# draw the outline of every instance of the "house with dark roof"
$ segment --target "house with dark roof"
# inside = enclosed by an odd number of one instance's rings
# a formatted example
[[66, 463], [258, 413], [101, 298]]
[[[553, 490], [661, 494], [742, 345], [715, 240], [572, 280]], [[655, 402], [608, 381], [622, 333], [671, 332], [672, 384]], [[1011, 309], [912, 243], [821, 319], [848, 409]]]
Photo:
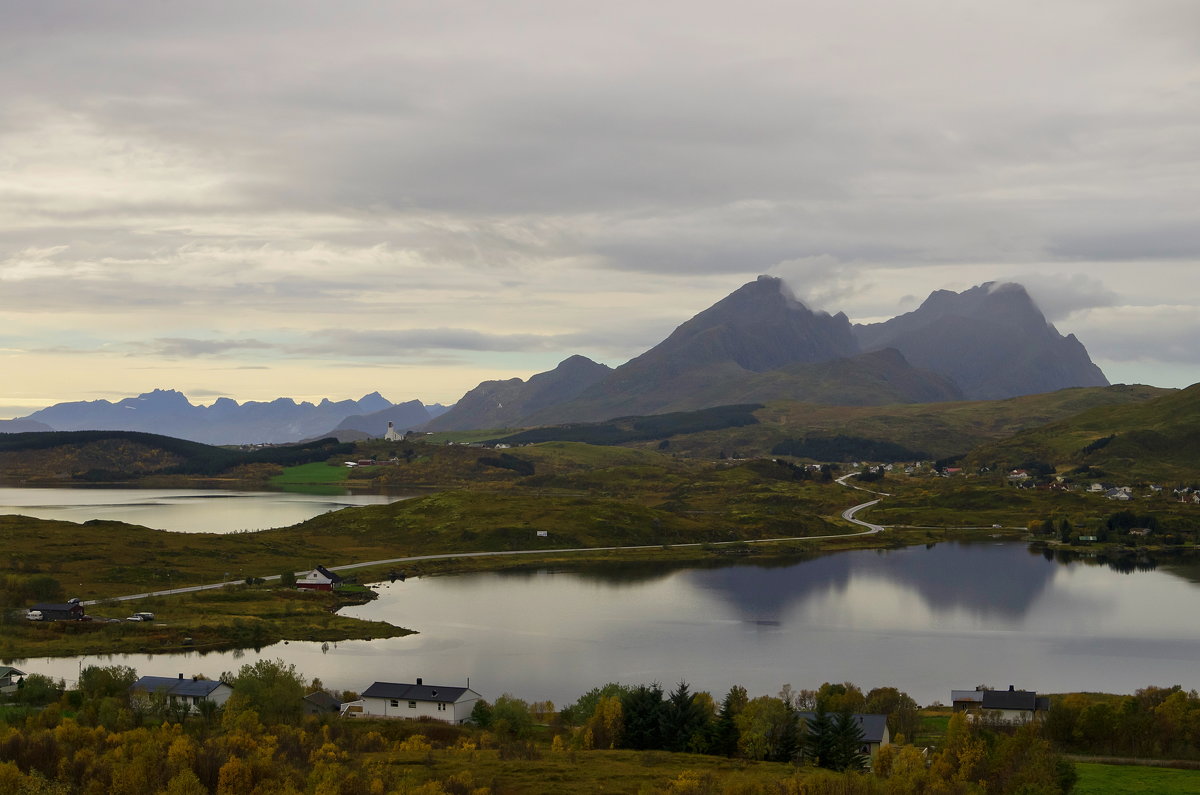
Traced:
[[223, 682], [196, 678], [185, 678], [181, 672], [176, 678], [151, 676], [141, 676], [129, 689], [131, 702], [143, 707], [149, 706], [156, 697], [166, 698], [172, 706], [187, 705], [191, 711], [197, 711], [201, 702], [212, 702], [218, 707], [223, 706], [232, 694], [233, 690], [231, 686]]
[[342, 705], [340, 701], [325, 691], [316, 691], [303, 697], [303, 707], [306, 715], [336, 714], [340, 713]]
[[41, 620], [50, 621], [81, 620], [85, 613], [84, 609], [78, 598], [73, 598], [64, 603], [44, 603], [36, 604], [28, 608], [27, 614], [40, 613]]
[[1008, 724], [1023, 724], [1044, 718], [1050, 707], [1049, 697], [1039, 697], [1034, 691], [1017, 691], [1011, 684], [1007, 690], [994, 690], [980, 687], [974, 691], [951, 691], [955, 711], [965, 710], [982, 717], [989, 722]]
[[[883, 714], [862, 714], [856, 713], [851, 716], [859, 725], [862, 730], [864, 738], [864, 743], [859, 752], [870, 758], [873, 763], [880, 748], [890, 745], [890, 732], [887, 726], [887, 716]], [[798, 712], [797, 716], [801, 723], [800, 729], [802, 736], [806, 731], [805, 724], [815, 716], [815, 712]]]
[[4, 666], [0, 665], [0, 693], [5, 694], [13, 693], [22, 685], [25, 672], [10, 666]]
[[343, 705], [343, 715], [347, 717], [375, 717], [409, 719], [431, 719], [460, 724], [467, 720], [481, 695], [467, 687], [427, 685], [419, 677], [414, 684], [382, 682], [375, 682], [362, 693], [360, 700]]
[[331, 591], [337, 588], [344, 581], [341, 576], [328, 570], [323, 566], [319, 565], [302, 577], [297, 579], [296, 587], [304, 589]]

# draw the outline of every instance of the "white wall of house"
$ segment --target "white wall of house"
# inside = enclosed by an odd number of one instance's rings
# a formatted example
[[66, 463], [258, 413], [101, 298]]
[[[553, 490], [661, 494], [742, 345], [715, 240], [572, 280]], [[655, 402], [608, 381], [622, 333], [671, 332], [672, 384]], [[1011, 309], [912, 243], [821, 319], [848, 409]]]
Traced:
[[332, 580], [319, 571], [315, 569], [310, 571], [297, 581], [297, 585], [301, 587], [332, 587]]
[[[206, 696], [191, 696], [167, 695], [168, 701], [173, 705], [188, 704], [192, 712], [198, 712], [198, 704], [202, 701], [211, 701], [218, 707], [222, 707], [228, 700], [233, 692], [232, 688], [224, 683], [220, 683], [213, 691]], [[131, 701], [143, 708], [148, 708], [154, 704], [154, 695], [146, 691], [135, 691], [131, 696]]]
[[374, 698], [361, 698], [362, 707], [361, 716], [413, 719], [427, 718], [454, 723], [461, 723], [469, 717], [479, 697], [466, 692], [458, 702], [451, 702]]
[[1034, 720], [1034, 712], [1031, 710], [1014, 710], [1003, 709], [999, 710], [988, 710], [984, 713], [988, 718], [999, 722], [1013, 724], [1021, 724], [1030, 722]]

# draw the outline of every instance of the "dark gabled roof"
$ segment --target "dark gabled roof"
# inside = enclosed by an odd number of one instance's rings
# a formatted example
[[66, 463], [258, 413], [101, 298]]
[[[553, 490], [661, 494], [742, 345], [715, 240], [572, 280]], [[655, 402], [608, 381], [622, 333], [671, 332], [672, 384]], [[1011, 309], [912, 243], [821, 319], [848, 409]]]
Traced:
[[26, 676], [25, 672], [10, 666], [0, 666], [0, 677], [17, 676]]
[[1031, 691], [1000, 690], [985, 691], [981, 706], [982, 710], [1037, 710], [1038, 699], [1036, 693]]
[[316, 691], [303, 697], [303, 700], [323, 710], [334, 710], [340, 708], [341, 702], [330, 694], [324, 691]]
[[203, 697], [209, 695], [220, 687], [224, 683], [218, 680], [203, 680], [183, 679], [168, 677], [142, 676], [130, 687], [131, 691], [161, 692], [169, 695], [191, 697]]
[[342, 582], [343, 578], [339, 575], [330, 571], [321, 565], [316, 565], [315, 570], [330, 580], [334, 583]]
[[375, 682], [360, 695], [364, 698], [374, 698], [442, 702], [458, 702], [464, 694], [469, 693], [478, 698], [479, 694], [469, 688], [459, 687], [380, 682]]
[[[887, 716], [883, 714], [862, 714], [856, 713], [851, 716], [856, 719], [863, 731], [865, 742], [870, 743], [882, 743], [887, 726]], [[812, 712], [798, 712], [797, 717], [802, 721], [806, 722], [814, 718], [816, 713]], [[836, 713], [827, 713], [831, 719], [836, 718]]]
[[70, 602], [66, 603], [41, 603], [33, 605], [29, 610], [35, 610], [45, 612], [60, 612], [83, 611], [83, 607], [77, 602]]

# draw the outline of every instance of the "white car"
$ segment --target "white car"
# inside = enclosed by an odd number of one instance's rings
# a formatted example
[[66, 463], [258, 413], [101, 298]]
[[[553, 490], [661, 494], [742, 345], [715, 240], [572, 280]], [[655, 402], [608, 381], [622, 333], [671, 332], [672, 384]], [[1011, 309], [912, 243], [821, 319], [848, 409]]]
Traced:
[[44, 616], [42, 612], [38, 610], [28, 610], [26, 616], [27, 619], [33, 621], [40, 621], [44, 620]]

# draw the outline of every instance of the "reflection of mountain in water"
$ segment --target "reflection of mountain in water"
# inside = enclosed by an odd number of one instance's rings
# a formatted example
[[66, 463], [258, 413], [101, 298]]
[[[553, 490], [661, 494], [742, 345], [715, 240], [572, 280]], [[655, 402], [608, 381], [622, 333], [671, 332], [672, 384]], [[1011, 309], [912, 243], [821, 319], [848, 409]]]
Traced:
[[833, 591], [845, 591], [857, 578], [879, 580], [914, 592], [935, 612], [963, 610], [986, 616], [1018, 618], [1024, 615], [1052, 581], [1056, 567], [1039, 555], [1030, 555], [1023, 544], [942, 544], [930, 547], [844, 552], [824, 556], [783, 568], [764, 568], [751, 565], [685, 573], [694, 586], [715, 593], [751, 620], [777, 620], [794, 606]]

